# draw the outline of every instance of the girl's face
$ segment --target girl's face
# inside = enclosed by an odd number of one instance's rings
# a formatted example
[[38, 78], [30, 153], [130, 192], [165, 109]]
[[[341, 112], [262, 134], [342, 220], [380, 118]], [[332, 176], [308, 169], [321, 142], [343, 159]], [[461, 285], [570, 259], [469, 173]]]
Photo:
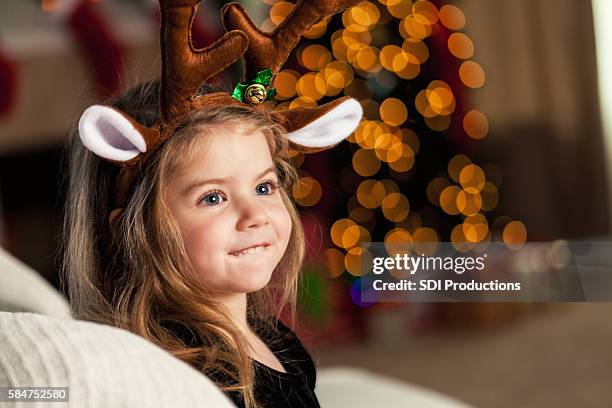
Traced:
[[178, 222], [189, 259], [199, 277], [205, 282], [213, 293], [224, 295], [257, 291], [268, 283], [274, 269], [281, 259], [288, 244], [292, 227], [290, 215], [282, 200], [278, 186], [279, 181], [265, 136], [259, 131], [247, 134], [238, 126], [216, 128], [201, 147], [194, 153], [192, 161], [170, 179], [166, 198], [172, 214]]

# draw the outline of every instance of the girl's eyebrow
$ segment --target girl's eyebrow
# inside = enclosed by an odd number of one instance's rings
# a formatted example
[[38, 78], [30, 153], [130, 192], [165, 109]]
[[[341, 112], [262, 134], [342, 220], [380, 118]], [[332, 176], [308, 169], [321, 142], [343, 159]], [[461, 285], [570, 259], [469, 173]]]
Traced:
[[[186, 195], [190, 193], [194, 189], [202, 186], [208, 184], [223, 184], [230, 180], [234, 177], [229, 177], [227, 178], [220, 178], [201, 180], [196, 180], [191, 183], [187, 185], [183, 191], [183, 194]], [[275, 165], [268, 168], [254, 179], [259, 179], [263, 177], [269, 173], [272, 172], [276, 173], [276, 169]]]

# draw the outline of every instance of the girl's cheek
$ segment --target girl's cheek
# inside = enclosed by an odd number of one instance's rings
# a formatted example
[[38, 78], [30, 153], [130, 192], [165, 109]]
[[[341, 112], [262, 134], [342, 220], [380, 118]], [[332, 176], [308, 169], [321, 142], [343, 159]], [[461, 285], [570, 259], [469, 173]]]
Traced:
[[284, 204], [281, 204], [280, 208], [275, 216], [279, 222], [279, 226], [281, 230], [283, 235], [288, 239], [291, 232], [292, 226], [292, 222], [291, 217], [287, 209]]

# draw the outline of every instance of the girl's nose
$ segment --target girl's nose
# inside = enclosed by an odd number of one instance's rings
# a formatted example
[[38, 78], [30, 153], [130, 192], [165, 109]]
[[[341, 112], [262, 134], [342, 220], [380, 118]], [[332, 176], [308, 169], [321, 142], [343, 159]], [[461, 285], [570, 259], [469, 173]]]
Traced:
[[261, 204], [254, 199], [244, 200], [240, 208], [240, 218], [238, 222], [237, 228], [240, 230], [259, 227], [265, 225], [269, 222], [269, 218], [267, 212], [262, 208]]

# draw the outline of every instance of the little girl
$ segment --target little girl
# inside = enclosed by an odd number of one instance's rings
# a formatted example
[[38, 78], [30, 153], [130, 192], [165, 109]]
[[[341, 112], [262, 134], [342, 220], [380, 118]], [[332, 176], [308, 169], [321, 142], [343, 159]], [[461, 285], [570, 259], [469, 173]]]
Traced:
[[[141, 84], [106, 106], [94, 105], [84, 112], [70, 147], [69, 189], [64, 228], [64, 275], [74, 317], [122, 327], [144, 337], [205, 373], [240, 407], [319, 407], [314, 391], [316, 371], [312, 360], [294, 333], [278, 319], [283, 311], [295, 323], [296, 292], [304, 253], [304, 238], [298, 214], [288, 195], [297, 175], [287, 158], [289, 147], [306, 152], [316, 151], [336, 145], [353, 131], [361, 118], [361, 105], [347, 97], [318, 107], [275, 111], [260, 103], [272, 98], [274, 78], [304, 31], [322, 17], [333, 15], [356, 2], [349, 0], [310, 0], [297, 2], [291, 15], [271, 35], [260, 32], [236, 3], [223, 9], [225, 27], [236, 28], [205, 50], [194, 50], [189, 40], [190, 21], [199, 0], [161, 0], [162, 80]], [[204, 82], [242, 56], [246, 59], [246, 81], [238, 84], [231, 95]]]

